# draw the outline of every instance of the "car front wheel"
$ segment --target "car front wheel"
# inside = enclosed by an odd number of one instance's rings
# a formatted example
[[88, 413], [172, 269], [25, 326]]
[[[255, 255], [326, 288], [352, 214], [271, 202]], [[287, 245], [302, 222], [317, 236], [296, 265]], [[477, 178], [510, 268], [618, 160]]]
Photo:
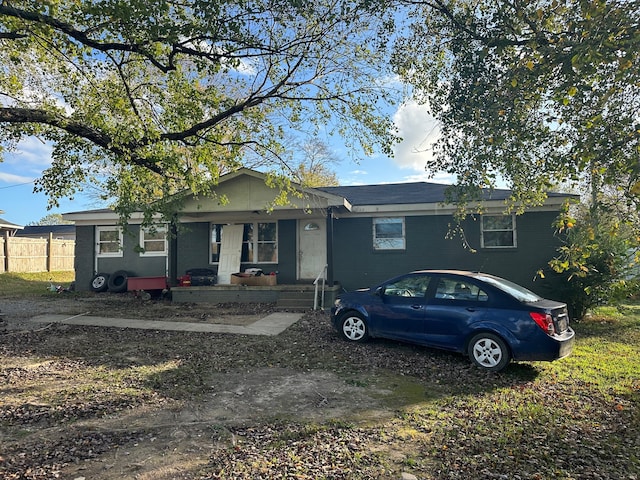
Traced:
[[363, 342], [369, 337], [367, 323], [359, 314], [353, 313], [347, 313], [341, 318], [340, 325], [340, 332], [345, 339], [354, 342]]
[[503, 369], [509, 364], [511, 357], [507, 346], [503, 340], [494, 334], [488, 333], [482, 333], [473, 337], [469, 343], [468, 352], [470, 358], [477, 366], [490, 371], [499, 371]]

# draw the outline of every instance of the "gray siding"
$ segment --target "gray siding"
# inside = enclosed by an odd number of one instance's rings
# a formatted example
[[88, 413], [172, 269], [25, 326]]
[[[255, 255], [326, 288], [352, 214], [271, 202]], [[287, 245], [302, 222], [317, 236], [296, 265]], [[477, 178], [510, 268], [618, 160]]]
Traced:
[[75, 288], [79, 291], [90, 291], [90, 283], [94, 274], [94, 255], [95, 233], [95, 227], [91, 226], [77, 226], [76, 231], [75, 258]]
[[481, 249], [480, 244], [480, 222], [470, 219], [464, 223], [465, 239], [476, 252], [464, 248], [461, 236], [446, 238], [452, 218], [448, 216], [417, 216], [405, 218], [406, 251], [374, 251], [372, 243], [372, 218], [344, 218], [334, 221], [334, 280], [341, 283], [348, 290], [374, 285], [393, 276], [417, 269], [455, 269], [478, 270], [504, 277], [538, 291], [539, 284], [533, 282], [536, 272], [554, 256], [559, 245], [554, 239], [552, 224], [557, 215], [553, 211], [519, 215], [516, 220], [517, 249]]
[[210, 268], [216, 270], [218, 268], [210, 265], [209, 252], [209, 222], [182, 224], [178, 227], [177, 242], [177, 276], [183, 276], [188, 270], [198, 268]]
[[278, 272], [278, 283], [283, 284], [295, 284], [297, 277], [297, 224], [296, 220], [286, 220], [278, 222], [278, 264], [275, 268]]
[[167, 267], [167, 256], [142, 256], [136, 249], [139, 244], [139, 226], [130, 226], [130, 231], [123, 234], [123, 253], [122, 257], [97, 258], [98, 272], [94, 272], [95, 258], [95, 226], [78, 226], [76, 232], [76, 257], [75, 261], [76, 289], [80, 291], [90, 291], [90, 282], [95, 273], [106, 273], [111, 274], [120, 270], [125, 270], [129, 276], [165, 276]]

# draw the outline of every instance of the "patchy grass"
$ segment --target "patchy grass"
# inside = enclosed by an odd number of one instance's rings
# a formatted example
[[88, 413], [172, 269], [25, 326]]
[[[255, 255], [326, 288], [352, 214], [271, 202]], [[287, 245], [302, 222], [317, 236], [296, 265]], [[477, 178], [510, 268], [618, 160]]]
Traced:
[[0, 274], [0, 296], [26, 296], [40, 294], [47, 291], [51, 284], [67, 287], [75, 280], [75, 272], [71, 271], [65, 271], [63, 272], [48, 272], [26, 273], [9, 273], [7, 272]]
[[[4, 440], [0, 460], [0, 477], [11, 479], [69, 478], [212, 479], [398, 479], [403, 471], [424, 480], [449, 479], [612, 479], [639, 480], [640, 474], [640, 309], [636, 304], [598, 310], [591, 317], [574, 325], [578, 339], [572, 356], [554, 363], [515, 363], [499, 375], [478, 371], [462, 356], [393, 342], [375, 340], [358, 346], [340, 340], [321, 313], [310, 313], [278, 337], [192, 334], [60, 326], [12, 335], [0, 344], [0, 434]], [[323, 373], [331, 374], [348, 393], [322, 390], [297, 400], [286, 414], [232, 418], [234, 409], [258, 391], [274, 389], [273, 378], [255, 388], [226, 392], [266, 370], [291, 372], [296, 379]], [[312, 414], [339, 400], [350, 408], [334, 418], [319, 417], [314, 420], [301, 416], [299, 409], [311, 403]], [[210, 412], [221, 405], [224, 397], [233, 400], [225, 418]], [[345, 398], [357, 391], [374, 400], [377, 411], [356, 397]]]

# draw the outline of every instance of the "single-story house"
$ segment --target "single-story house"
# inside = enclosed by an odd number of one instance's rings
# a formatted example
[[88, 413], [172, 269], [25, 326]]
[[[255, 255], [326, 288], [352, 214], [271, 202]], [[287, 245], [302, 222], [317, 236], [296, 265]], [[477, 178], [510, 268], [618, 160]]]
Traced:
[[29, 238], [49, 238], [50, 235], [53, 239], [66, 240], [75, 240], [75, 225], [71, 224], [62, 224], [58, 225], [31, 225], [25, 226], [22, 230], [17, 232], [14, 236]]
[[13, 223], [1, 218], [0, 219], [0, 236], [4, 237], [5, 235], [12, 236], [16, 235], [17, 232], [21, 231], [24, 227]]
[[[94, 274], [126, 271], [131, 276], [146, 277], [167, 276], [171, 285], [178, 285], [179, 279], [189, 271], [206, 269], [216, 275], [215, 286], [179, 286], [172, 289], [174, 299], [204, 301], [243, 300], [239, 293], [243, 288], [251, 291], [247, 298], [257, 301], [265, 299], [258, 291], [275, 291], [284, 287], [309, 285], [324, 274], [328, 288], [349, 290], [373, 285], [395, 275], [418, 269], [444, 268], [482, 271], [498, 275], [539, 291], [540, 284], [533, 281], [537, 273], [556, 253], [560, 241], [554, 236], [553, 224], [563, 203], [576, 195], [551, 193], [544, 204], [519, 215], [504, 215], [505, 200], [511, 193], [507, 190], [495, 190], [486, 193], [483, 203], [483, 214], [470, 216], [463, 223], [464, 238], [449, 235], [456, 206], [444, 204], [446, 185], [426, 182], [313, 188], [299, 188], [300, 197], [291, 196], [289, 205], [273, 206], [272, 202], [279, 192], [265, 184], [264, 174], [248, 169], [241, 169], [220, 178], [216, 193], [229, 201], [222, 202], [215, 198], [189, 198], [178, 215], [177, 226], [160, 225], [152, 229], [140, 228], [142, 217], [132, 216], [127, 233], [118, 226], [118, 215], [107, 209], [67, 213], [63, 217], [76, 223], [76, 289], [89, 290]], [[255, 269], [277, 280], [277, 287], [246, 287], [232, 274]]]

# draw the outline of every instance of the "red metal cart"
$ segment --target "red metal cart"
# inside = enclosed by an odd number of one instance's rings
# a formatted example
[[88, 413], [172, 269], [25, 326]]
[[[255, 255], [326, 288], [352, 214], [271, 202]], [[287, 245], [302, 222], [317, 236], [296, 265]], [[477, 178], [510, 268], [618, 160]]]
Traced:
[[135, 293], [135, 295], [145, 300], [149, 300], [153, 294], [158, 292], [163, 293], [169, 290], [168, 281], [167, 277], [155, 276], [157, 277], [128, 277], [127, 284], [127, 290]]

